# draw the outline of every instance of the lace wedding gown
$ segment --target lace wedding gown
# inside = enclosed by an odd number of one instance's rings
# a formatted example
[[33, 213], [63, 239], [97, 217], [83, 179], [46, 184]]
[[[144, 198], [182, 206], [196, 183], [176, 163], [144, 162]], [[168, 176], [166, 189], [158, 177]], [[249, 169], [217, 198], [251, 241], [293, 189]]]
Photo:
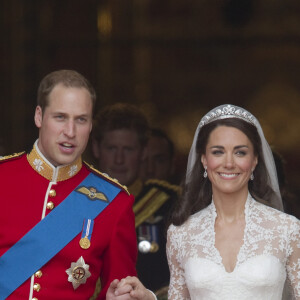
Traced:
[[245, 207], [245, 217], [246, 223], [243, 244], [239, 252], [235, 269], [230, 274], [226, 271], [222, 263], [222, 259], [215, 245], [215, 238], [214, 225], [217, 214], [213, 201], [208, 207], [193, 215], [182, 225], [177, 227], [171, 224], [168, 231], [167, 253], [171, 276], [168, 299], [181, 300], [187, 299], [206, 300], [281, 300], [286, 276], [292, 287], [294, 299], [300, 299], [300, 220], [257, 202], [249, 194]]

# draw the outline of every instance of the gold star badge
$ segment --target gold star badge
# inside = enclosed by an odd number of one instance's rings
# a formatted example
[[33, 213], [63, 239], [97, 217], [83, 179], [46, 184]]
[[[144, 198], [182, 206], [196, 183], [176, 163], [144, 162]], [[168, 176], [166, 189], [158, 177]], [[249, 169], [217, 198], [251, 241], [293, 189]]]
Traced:
[[88, 278], [92, 275], [91, 274], [89, 271], [89, 265], [85, 264], [85, 262], [82, 256], [76, 261], [78, 262], [72, 262], [70, 268], [66, 270], [66, 272], [69, 276], [68, 277], [68, 281], [72, 283], [74, 290], [78, 288], [81, 284], [85, 284], [87, 279]]

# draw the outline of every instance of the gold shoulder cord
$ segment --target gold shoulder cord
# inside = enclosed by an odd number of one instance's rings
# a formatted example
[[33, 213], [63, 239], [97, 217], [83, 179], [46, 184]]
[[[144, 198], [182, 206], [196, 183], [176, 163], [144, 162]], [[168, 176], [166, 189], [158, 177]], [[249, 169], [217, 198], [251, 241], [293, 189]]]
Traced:
[[119, 183], [117, 179], [112, 178], [106, 174], [101, 172], [95, 168], [91, 165], [86, 162], [84, 162], [91, 170], [97, 174], [98, 174], [107, 179], [107, 180], [116, 184], [120, 187], [127, 192], [128, 195], [130, 195], [130, 194], [126, 186]]

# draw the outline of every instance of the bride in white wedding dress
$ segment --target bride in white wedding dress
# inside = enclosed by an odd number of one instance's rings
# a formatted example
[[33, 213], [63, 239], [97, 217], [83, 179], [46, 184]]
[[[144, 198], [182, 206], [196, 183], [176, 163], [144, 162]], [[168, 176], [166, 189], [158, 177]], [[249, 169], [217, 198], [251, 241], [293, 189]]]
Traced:
[[202, 118], [196, 131], [188, 162], [186, 179], [182, 198], [174, 212], [171, 225], [168, 230], [167, 253], [171, 275], [168, 299], [181, 300], [190, 299], [203, 300], [278, 300], [282, 299], [285, 282], [287, 283], [287, 299], [300, 299], [300, 222], [296, 218], [282, 212], [282, 205], [272, 153], [257, 119], [244, 109], [231, 105], [223, 105], [214, 109]]

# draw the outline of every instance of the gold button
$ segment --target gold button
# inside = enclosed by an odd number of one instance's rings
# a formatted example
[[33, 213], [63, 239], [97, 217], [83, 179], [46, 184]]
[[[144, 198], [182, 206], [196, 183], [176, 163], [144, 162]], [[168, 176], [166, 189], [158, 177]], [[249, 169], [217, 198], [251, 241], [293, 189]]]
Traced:
[[34, 292], [35, 291], [39, 292], [41, 288], [40, 284], [36, 283], [33, 285]]
[[39, 299], [35, 297], [33, 298], [31, 299], [33, 300], [37, 300]]
[[39, 270], [34, 274], [36, 278], [41, 278], [42, 276], [43, 275], [41, 270]]
[[55, 197], [56, 195], [56, 191], [53, 189], [51, 189], [49, 193], [50, 198], [51, 197]]
[[52, 210], [54, 207], [54, 203], [51, 201], [50, 200], [47, 204], [47, 209]]

